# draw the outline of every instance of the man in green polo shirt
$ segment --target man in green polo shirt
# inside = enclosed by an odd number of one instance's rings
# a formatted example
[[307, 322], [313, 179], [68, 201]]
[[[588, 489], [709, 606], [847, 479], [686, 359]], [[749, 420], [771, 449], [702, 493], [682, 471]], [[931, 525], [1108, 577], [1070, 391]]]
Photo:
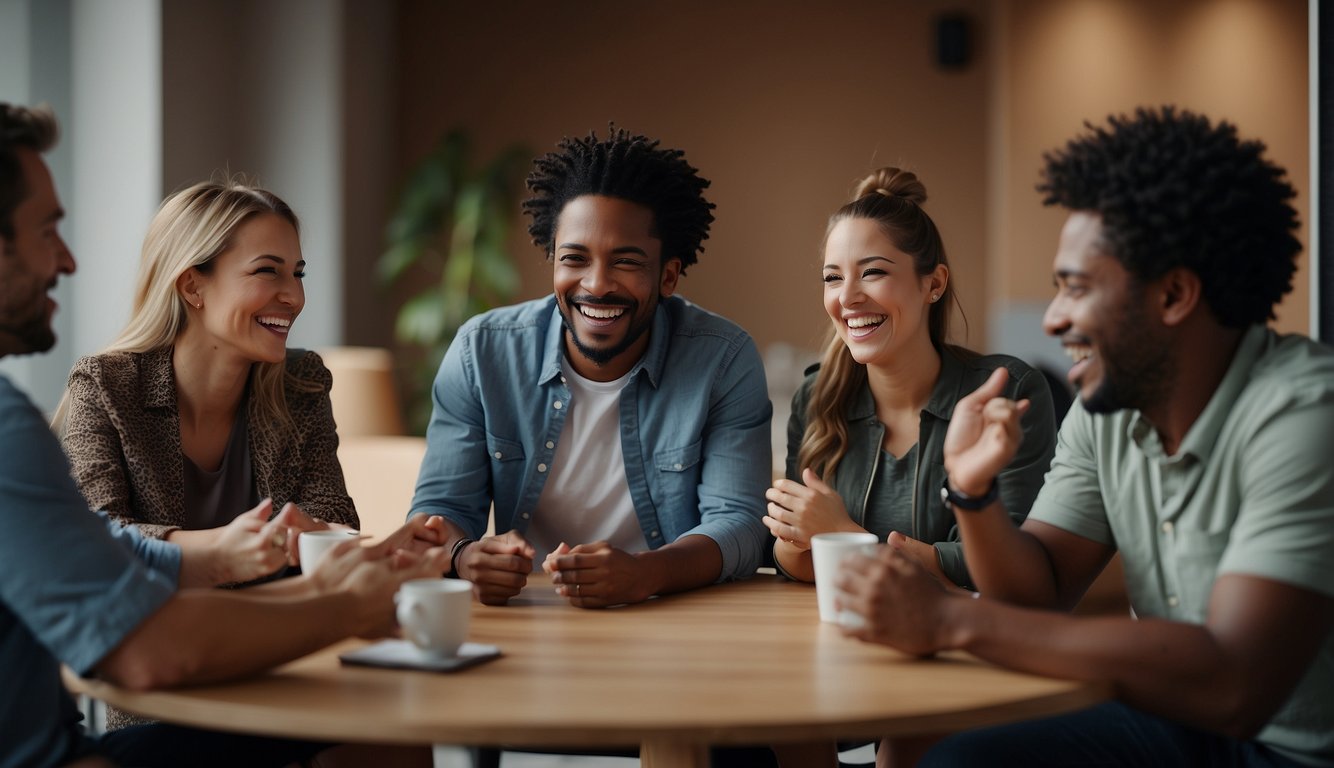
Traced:
[[[1068, 374], [1080, 397], [1062, 426], [1051, 470], [1026, 522], [1016, 529], [990, 489], [1019, 442], [1018, 404], [996, 397], [1004, 378], [997, 376], [957, 406], [946, 441], [946, 498], [956, 506], [966, 559], [983, 598], [974, 600], [946, 592], [907, 559], [888, 549], [850, 563], [840, 578], [844, 606], [864, 615], [867, 625], [848, 634], [919, 654], [958, 648], [1007, 667], [1055, 677], [1105, 681], [1114, 701], [1070, 715], [960, 734], [938, 744], [920, 765], [1334, 765], [1334, 377], [1334, 352], [1302, 336], [1280, 336], [1264, 326], [1290, 285], [1299, 252], [1292, 188], [1258, 142], [1239, 140], [1234, 126], [1166, 107], [1110, 120], [1045, 157], [1044, 201], [1070, 210], [1053, 264], [1057, 291], [1043, 322], [1075, 361]], [[1123, 557], [1133, 617], [1075, 617], [1066, 614], [1117, 550]]]

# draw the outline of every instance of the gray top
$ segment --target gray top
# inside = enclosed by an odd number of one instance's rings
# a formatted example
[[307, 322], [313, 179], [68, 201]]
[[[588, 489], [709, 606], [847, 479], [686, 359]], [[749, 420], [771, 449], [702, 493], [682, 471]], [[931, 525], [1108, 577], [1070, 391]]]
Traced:
[[[1137, 410], [1092, 416], [1076, 403], [1063, 424], [1050, 472], [1031, 510], [1031, 517], [1088, 539], [1117, 547], [1123, 556], [1128, 596], [1137, 616], [1204, 624], [1215, 579], [1223, 573], [1248, 574], [1334, 596], [1334, 467], [1329, 460], [1334, 424], [1334, 351], [1301, 336], [1279, 336], [1259, 325], [1248, 329], [1225, 376], [1173, 456], [1166, 454], [1155, 430]], [[1303, 680], [1257, 739], [1305, 764], [1334, 766], [1334, 637], [1328, 636]]]
[[241, 514], [259, 504], [249, 446], [248, 433], [247, 404], [243, 401], [239, 407], [220, 466], [214, 471], [202, 470], [182, 452], [185, 520], [182, 527], [188, 530], [203, 530], [225, 526]]
[[863, 526], [884, 541], [892, 531], [912, 531], [913, 499], [913, 482], [918, 456], [918, 449], [916, 444], [899, 459], [883, 449], [879, 452], [879, 464], [871, 490], [872, 502], [867, 505], [867, 511]]
[[82, 674], [87, 673], [174, 594], [180, 567], [179, 547], [162, 541], [151, 540], [91, 512], [69, 474], [69, 466], [56, 439], [33, 404], [0, 375], [0, 528], [0, 561], [4, 569], [0, 584], [0, 737], [0, 768], [61, 765], [88, 751], [89, 744], [79, 723], [81, 716], [60, 678], [61, 662]]

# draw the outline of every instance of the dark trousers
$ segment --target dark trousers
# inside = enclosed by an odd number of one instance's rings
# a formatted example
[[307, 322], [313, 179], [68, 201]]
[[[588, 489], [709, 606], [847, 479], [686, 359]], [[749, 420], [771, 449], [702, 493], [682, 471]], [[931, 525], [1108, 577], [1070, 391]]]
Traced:
[[178, 768], [185, 766], [204, 768], [266, 767], [281, 768], [291, 763], [304, 761], [332, 745], [328, 744], [204, 730], [162, 723], [153, 723], [112, 731], [97, 739], [97, 752], [126, 768]]
[[1246, 768], [1301, 768], [1299, 764], [1255, 741], [1239, 741], [1144, 713], [1116, 701], [1071, 714], [960, 733], [945, 739], [932, 748], [919, 763], [919, 768], [940, 768], [950, 766], [1021, 766], [1025, 768], [1097, 768], [1120, 766], [1139, 768], [1204, 766]]

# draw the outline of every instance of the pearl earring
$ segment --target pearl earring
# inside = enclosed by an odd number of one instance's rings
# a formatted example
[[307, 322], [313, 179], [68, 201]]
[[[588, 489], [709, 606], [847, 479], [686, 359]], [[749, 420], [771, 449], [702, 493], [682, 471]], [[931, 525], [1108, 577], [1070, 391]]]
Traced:
[[936, 302], [939, 298], [939, 294], [934, 294], [933, 292], [930, 299], [932, 303]]

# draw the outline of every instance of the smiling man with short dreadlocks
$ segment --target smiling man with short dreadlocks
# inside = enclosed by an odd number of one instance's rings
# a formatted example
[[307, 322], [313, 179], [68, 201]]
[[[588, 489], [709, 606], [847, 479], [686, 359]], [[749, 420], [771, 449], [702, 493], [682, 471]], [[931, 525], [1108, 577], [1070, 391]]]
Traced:
[[[460, 330], [436, 377], [428, 444], [411, 513], [442, 516], [451, 537], [453, 575], [473, 581], [479, 600], [502, 605], [525, 585], [529, 573], [543, 567], [573, 605], [592, 608], [633, 602], [755, 573], [768, 537], [761, 521], [771, 459], [769, 423], [772, 412], [760, 359], [752, 339], [735, 324], [674, 295], [685, 270], [696, 263], [714, 215], [703, 193], [709, 185], [676, 149], [661, 148], [658, 141], [611, 127], [606, 137], [565, 138], [553, 152], [537, 159], [527, 182], [533, 196], [523, 204], [533, 240], [553, 263], [553, 295], [476, 316]], [[482, 538], [493, 507], [496, 535]]]

